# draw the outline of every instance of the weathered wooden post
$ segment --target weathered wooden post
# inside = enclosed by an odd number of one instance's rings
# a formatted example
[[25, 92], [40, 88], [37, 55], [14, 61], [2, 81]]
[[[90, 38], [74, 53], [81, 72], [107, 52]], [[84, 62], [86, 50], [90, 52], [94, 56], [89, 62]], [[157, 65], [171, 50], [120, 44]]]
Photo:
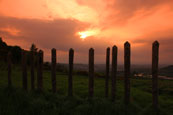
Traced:
[[131, 66], [130, 57], [131, 54], [130, 49], [130, 43], [128, 42], [127, 41], [124, 45], [124, 75], [125, 79], [124, 77], [125, 85], [125, 91], [124, 100], [125, 104], [129, 104], [130, 102], [130, 73], [131, 75], [130, 70]]
[[53, 93], [55, 93], [57, 89], [56, 88], [56, 49], [53, 48], [51, 52], [52, 56], [52, 66], [51, 71], [52, 69], [52, 75], [51, 73], [52, 77], [52, 89]]
[[110, 48], [108, 47], [106, 51], [106, 70], [105, 83], [105, 97], [108, 98], [109, 92], [109, 74], [110, 60]]
[[37, 61], [38, 65], [38, 67], [37, 70], [38, 68], [37, 73], [37, 86], [39, 91], [42, 91], [43, 89], [43, 52], [41, 49], [38, 53], [38, 63]]
[[12, 83], [11, 78], [11, 70], [12, 72], [11, 67], [12, 64], [11, 59], [11, 52], [8, 52], [7, 61], [8, 59], [8, 87], [11, 87]]
[[159, 43], [160, 42], [156, 41], [152, 44], [152, 90], [153, 102], [153, 106], [156, 111], [158, 108], [158, 69], [159, 55]]
[[73, 80], [72, 76], [73, 72], [73, 64], [74, 54], [74, 50], [71, 48], [69, 51], [69, 70], [68, 83], [68, 96], [73, 96]]
[[95, 49], [91, 48], [89, 50], [89, 98], [92, 98], [93, 97], [94, 89], [94, 50]]
[[34, 90], [35, 88], [35, 57], [34, 59], [35, 55], [35, 53], [32, 48], [30, 52], [31, 56], [30, 54], [30, 59], [31, 73], [31, 90]]
[[28, 87], [27, 84], [28, 86], [27, 81], [27, 66], [26, 59], [27, 61], [26, 56], [26, 52], [24, 51], [22, 51], [22, 72], [23, 84], [23, 88], [24, 90], [28, 90]]
[[112, 51], [112, 72], [111, 76], [112, 82], [111, 86], [112, 86], [111, 93], [112, 95], [111, 96], [113, 102], [115, 100], [116, 92], [116, 84], [117, 70], [117, 55], [118, 51], [116, 46], [113, 46]]

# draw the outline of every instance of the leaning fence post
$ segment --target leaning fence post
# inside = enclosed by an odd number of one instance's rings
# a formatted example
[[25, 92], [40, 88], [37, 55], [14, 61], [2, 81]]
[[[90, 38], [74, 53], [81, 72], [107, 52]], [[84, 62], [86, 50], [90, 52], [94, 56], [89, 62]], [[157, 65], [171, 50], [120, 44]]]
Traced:
[[23, 85], [23, 89], [26, 90], [28, 89], [28, 87], [27, 84], [28, 86], [27, 81], [27, 69], [26, 56], [26, 52], [24, 51], [22, 51], [22, 71]]
[[43, 89], [43, 52], [41, 49], [38, 53], [38, 63], [37, 61], [38, 65], [38, 67], [37, 70], [38, 68], [37, 73], [37, 86], [39, 91], [42, 91]]
[[30, 62], [31, 70], [31, 89], [34, 90], [35, 88], [35, 70], [34, 65], [35, 67], [35, 63], [34, 59], [35, 61], [34, 55], [35, 57], [35, 51], [34, 53], [33, 49], [31, 49], [30, 53], [31, 55], [30, 60], [31, 64]]
[[52, 90], [54, 94], [56, 91], [56, 49], [53, 48], [51, 52], [52, 56], [52, 69], [51, 67], [52, 73], [51, 71], [52, 75], [51, 73], [52, 77]]
[[89, 98], [92, 98], [93, 97], [94, 89], [94, 50], [95, 49], [91, 48], [89, 50]]
[[11, 70], [12, 72], [11, 67], [11, 62], [12, 64], [11, 59], [11, 52], [8, 52], [7, 61], [8, 59], [8, 87], [11, 87], [12, 83], [11, 78]]
[[156, 109], [157, 111], [158, 107], [158, 69], [159, 55], [159, 43], [160, 42], [156, 41], [152, 44], [152, 90], [153, 104], [154, 109]]
[[110, 60], [110, 48], [108, 47], [106, 51], [106, 70], [105, 83], [105, 97], [108, 98], [109, 90], [109, 74]]
[[73, 96], [73, 80], [72, 76], [73, 72], [73, 64], [74, 54], [74, 50], [71, 48], [69, 51], [69, 71], [68, 84], [68, 96]]
[[124, 45], [124, 75], [125, 79], [124, 77], [125, 85], [125, 94], [124, 98], [125, 104], [129, 104], [130, 102], [130, 73], [131, 75], [130, 70], [131, 65], [130, 58], [130, 54], [131, 56], [130, 49], [130, 43], [128, 42], [127, 41]]
[[113, 102], [115, 100], [116, 92], [116, 80], [117, 74], [116, 76], [117, 72], [117, 51], [118, 53], [117, 48], [116, 46], [113, 46], [112, 51], [112, 76], [111, 74], [112, 78], [111, 76], [112, 80], [112, 85], [111, 83], [112, 87], [112, 91], [111, 89], [112, 93], [111, 91], [112, 96], [111, 94], [112, 98], [111, 96]]

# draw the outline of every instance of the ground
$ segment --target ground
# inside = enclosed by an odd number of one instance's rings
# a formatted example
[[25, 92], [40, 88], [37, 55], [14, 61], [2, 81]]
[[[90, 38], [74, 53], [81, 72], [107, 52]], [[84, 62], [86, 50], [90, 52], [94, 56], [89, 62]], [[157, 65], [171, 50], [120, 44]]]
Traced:
[[[57, 93], [53, 94], [51, 91], [51, 75], [50, 71], [45, 71], [43, 75], [44, 75], [43, 85], [44, 89], [43, 93], [36, 91], [30, 91], [30, 75], [28, 70], [28, 83], [29, 91], [27, 92], [22, 89], [22, 74], [19, 68], [15, 68], [12, 72], [12, 88], [7, 88], [7, 69], [0, 69], [0, 115], [28, 115], [37, 114], [41, 115], [41, 114], [45, 115], [49, 114], [52, 115], [56, 114], [61, 114], [84, 115], [107, 115], [111, 114], [122, 115], [142, 115], [146, 114], [150, 115], [157, 114], [152, 108], [151, 79], [143, 78], [131, 78], [131, 104], [125, 106], [123, 101], [124, 91], [124, 84], [123, 77], [119, 77], [117, 80], [117, 84], [116, 101], [112, 103], [110, 98], [106, 99], [104, 96], [105, 82], [104, 78], [95, 78], [94, 85], [94, 97], [92, 100], [88, 100], [88, 77], [80, 75], [74, 75], [73, 78], [74, 93], [74, 97], [67, 97], [67, 73], [61, 73], [57, 72]], [[173, 80], [159, 80], [159, 115], [171, 115], [173, 112]]]

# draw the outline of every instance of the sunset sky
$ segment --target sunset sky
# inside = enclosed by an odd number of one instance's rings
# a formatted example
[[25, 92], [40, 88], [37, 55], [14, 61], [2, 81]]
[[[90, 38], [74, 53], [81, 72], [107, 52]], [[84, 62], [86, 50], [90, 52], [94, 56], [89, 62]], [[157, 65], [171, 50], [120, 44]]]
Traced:
[[51, 48], [56, 48], [57, 52], [58, 62], [64, 63], [68, 63], [68, 50], [72, 47], [75, 51], [75, 63], [88, 63], [88, 49], [92, 46], [95, 50], [95, 63], [105, 63], [105, 56], [106, 48], [114, 45], [118, 45], [118, 63], [123, 65], [123, 47], [125, 42], [128, 41], [131, 43], [132, 57], [132, 64], [151, 64], [151, 44], [157, 39], [160, 43], [160, 64], [173, 64], [173, 0], [0, 0], [0, 35], [7, 44], [12, 45], [18, 45], [25, 49], [29, 49], [33, 42], [39, 49], [43, 49], [45, 53], [45, 60], [50, 61], [50, 52]]

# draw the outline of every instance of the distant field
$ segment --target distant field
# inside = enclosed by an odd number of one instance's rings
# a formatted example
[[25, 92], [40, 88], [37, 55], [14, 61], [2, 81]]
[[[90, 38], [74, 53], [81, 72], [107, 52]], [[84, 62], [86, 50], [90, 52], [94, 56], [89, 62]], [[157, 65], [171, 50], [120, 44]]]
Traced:
[[[36, 91], [32, 91], [26, 92], [22, 90], [22, 80], [21, 73], [20, 69], [16, 68], [12, 73], [12, 82], [13, 88], [11, 89], [7, 88], [7, 70], [0, 70], [0, 115], [10, 114], [11, 115], [21, 115], [44, 114], [71, 114], [78, 115], [82, 114], [91, 115], [91, 114], [95, 115], [106, 115], [110, 114], [123, 115], [142, 115], [146, 114], [150, 115], [157, 114], [152, 111], [151, 101], [152, 103], [151, 86], [151, 79], [133, 78], [131, 80], [131, 104], [128, 106], [124, 106], [123, 102], [124, 86], [124, 82], [122, 78], [118, 78], [117, 89], [117, 93], [116, 102], [111, 102], [110, 99], [104, 99], [104, 86], [105, 82], [104, 78], [95, 78], [94, 89], [94, 99], [89, 101], [87, 100], [88, 92], [88, 76], [74, 75], [73, 79], [74, 83], [74, 92], [75, 96], [73, 98], [67, 97], [67, 75], [63, 73], [57, 73], [57, 86], [58, 90], [56, 94], [51, 93], [51, 76], [50, 78], [51, 73], [48, 71], [44, 71], [44, 79], [43, 83], [44, 91], [43, 93], [39, 93]], [[159, 111], [160, 115], [171, 115], [173, 112], [173, 81], [167, 80], [159, 80], [159, 101], [160, 107]], [[29, 87], [30, 89], [30, 76], [28, 71]]]

